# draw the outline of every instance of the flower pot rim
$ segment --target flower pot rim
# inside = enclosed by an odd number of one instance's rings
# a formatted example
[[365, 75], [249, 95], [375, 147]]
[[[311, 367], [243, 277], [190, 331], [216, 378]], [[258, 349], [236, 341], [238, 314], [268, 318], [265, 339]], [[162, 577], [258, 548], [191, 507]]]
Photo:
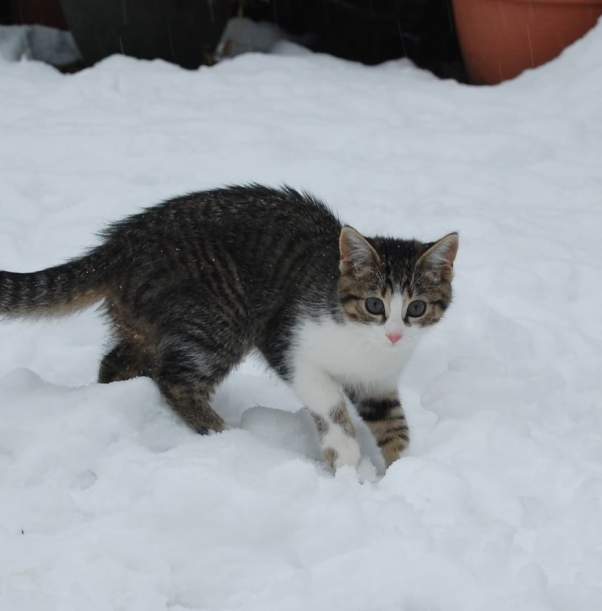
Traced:
[[[512, 4], [537, 5], [570, 6], [580, 6], [584, 7], [602, 5], [602, 0], [487, 0], [490, 2]], [[474, 2], [474, 0], [458, 0], [461, 2], [465, 1]]]

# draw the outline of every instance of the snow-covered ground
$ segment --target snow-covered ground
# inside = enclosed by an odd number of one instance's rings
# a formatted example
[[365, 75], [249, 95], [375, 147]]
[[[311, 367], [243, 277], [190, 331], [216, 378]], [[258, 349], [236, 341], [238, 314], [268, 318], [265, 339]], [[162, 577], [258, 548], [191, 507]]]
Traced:
[[348, 471], [331, 477], [316, 459], [315, 439], [295, 397], [256, 362], [245, 363], [217, 394], [216, 405], [233, 429], [204, 439], [186, 430], [168, 411], [151, 381], [143, 379], [99, 387], [94, 379], [106, 336], [94, 310], [61, 321], [0, 322], [0, 609], [8, 611], [190, 611], [333, 611], [592, 611], [602, 606], [602, 62], [602, 25], [552, 64], [497, 88], [476, 88], [440, 81], [402, 61], [369, 68], [322, 56], [297, 53], [289, 42], [275, 55], [247, 55], [190, 73], [166, 64], [115, 57], [71, 77], [36, 62], [0, 63], [0, 267], [21, 272], [60, 262], [96, 242], [95, 232], [110, 221], [175, 194], [236, 182], [288, 183], [315, 192], [360, 230], [432, 239], [452, 230], [461, 231], [455, 305], [418, 353], [400, 383], [414, 439], [410, 452], [377, 481], [361, 483]]

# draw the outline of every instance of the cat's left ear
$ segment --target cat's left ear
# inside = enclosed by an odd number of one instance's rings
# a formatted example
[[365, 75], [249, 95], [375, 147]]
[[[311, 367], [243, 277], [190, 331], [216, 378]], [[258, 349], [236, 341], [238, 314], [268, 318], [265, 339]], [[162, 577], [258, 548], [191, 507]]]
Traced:
[[452, 270], [455, 258], [457, 254], [459, 243], [459, 238], [458, 233], [454, 232], [445, 236], [431, 245], [420, 257], [417, 262], [416, 266], [426, 266], [437, 269], [447, 269]]

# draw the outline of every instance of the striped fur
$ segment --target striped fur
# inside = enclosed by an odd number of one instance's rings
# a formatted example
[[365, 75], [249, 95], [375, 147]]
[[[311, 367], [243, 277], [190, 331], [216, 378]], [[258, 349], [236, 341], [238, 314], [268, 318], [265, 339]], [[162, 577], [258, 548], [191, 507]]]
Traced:
[[[451, 279], [457, 239], [454, 233], [435, 244], [381, 237], [367, 238], [340, 223], [322, 202], [289, 188], [275, 189], [253, 185], [232, 187], [191, 194], [165, 202], [112, 225], [102, 235], [102, 244], [77, 260], [34, 273], [0, 272], [0, 316], [18, 317], [63, 315], [101, 301], [112, 328], [114, 344], [100, 365], [99, 380], [106, 383], [142, 375], [154, 378], [166, 400], [187, 424], [201, 433], [223, 430], [223, 421], [210, 404], [216, 386], [249, 351], [256, 349], [282, 378], [290, 383], [313, 414], [328, 463], [336, 468], [344, 464], [358, 464], [359, 452], [343, 388], [372, 388], [373, 395], [361, 394], [357, 407], [372, 429], [388, 463], [398, 456], [408, 439], [407, 426], [396, 397], [383, 394], [382, 388], [391, 389], [422, 328], [438, 322], [451, 300]], [[410, 300], [418, 298], [428, 301], [428, 310], [420, 320], [409, 320], [405, 313]], [[376, 317], [366, 310], [365, 301], [368, 296], [382, 298], [387, 310]], [[403, 331], [408, 336], [392, 348], [384, 335]]]
[[32, 273], [14, 273], [0, 270], [0, 316], [57, 316], [66, 315], [89, 306], [103, 299], [106, 294], [106, 283], [109, 273], [110, 259], [99, 251], [67, 263]]
[[350, 390], [350, 397], [355, 404], [359, 414], [371, 430], [378, 445], [382, 452], [387, 467], [398, 458], [409, 443], [409, 428], [396, 390], [387, 396], [375, 398], [369, 395], [363, 397], [356, 392]]

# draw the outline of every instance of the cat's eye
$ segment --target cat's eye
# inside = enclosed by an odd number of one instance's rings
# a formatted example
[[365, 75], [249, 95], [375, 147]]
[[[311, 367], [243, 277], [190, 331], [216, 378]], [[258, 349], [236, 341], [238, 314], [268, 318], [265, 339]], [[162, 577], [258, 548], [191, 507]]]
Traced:
[[378, 298], [370, 297], [365, 300], [365, 307], [367, 311], [371, 314], [376, 315], [381, 315], [385, 313], [385, 306], [383, 301]]
[[411, 302], [408, 306], [407, 310], [407, 314], [412, 317], [421, 317], [426, 311], [427, 305], [425, 301], [421, 300], [416, 300]]

